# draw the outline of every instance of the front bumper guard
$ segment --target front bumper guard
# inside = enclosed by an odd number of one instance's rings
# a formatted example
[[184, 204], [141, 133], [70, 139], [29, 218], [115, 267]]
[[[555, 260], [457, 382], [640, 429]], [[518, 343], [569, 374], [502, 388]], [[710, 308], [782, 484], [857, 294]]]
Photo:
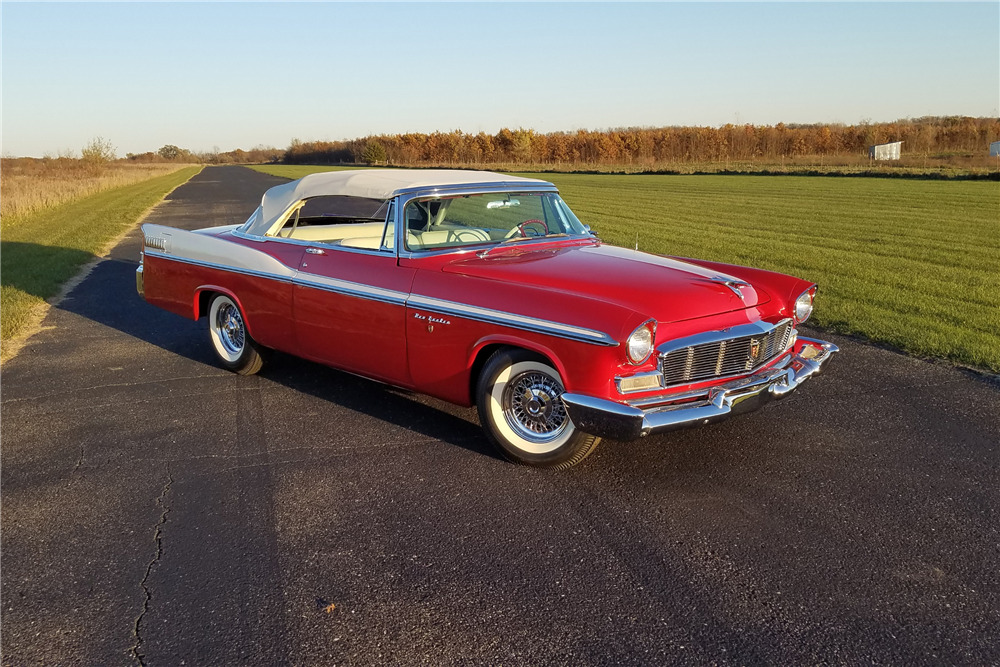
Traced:
[[579, 394], [564, 393], [562, 399], [575, 426], [582, 431], [598, 436], [618, 440], [631, 440], [651, 434], [720, 421], [730, 416], [755, 410], [774, 399], [786, 396], [807, 379], [820, 372], [822, 365], [840, 349], [835, 344], [799, 336], [798, 341], [804, 344], [798, 351], [776, 365], [745, 377], [697, 392], [690, 401], [664, 404], [668, 401], [683, 400], [687, 395], [662, 397], [659, 405], [645, 408]]

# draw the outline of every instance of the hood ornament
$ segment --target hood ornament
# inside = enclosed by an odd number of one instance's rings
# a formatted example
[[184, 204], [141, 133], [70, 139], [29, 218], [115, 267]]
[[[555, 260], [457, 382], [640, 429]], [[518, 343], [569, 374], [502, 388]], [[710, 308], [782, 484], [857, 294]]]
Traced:
[[718, 275], [710, 279], [713, 282], [719, 283], [724, 285], [730, 289], [737, 296], [742, 300], [746, 298], [741, 290], [750, 287], [749, 283], [731, 277]]

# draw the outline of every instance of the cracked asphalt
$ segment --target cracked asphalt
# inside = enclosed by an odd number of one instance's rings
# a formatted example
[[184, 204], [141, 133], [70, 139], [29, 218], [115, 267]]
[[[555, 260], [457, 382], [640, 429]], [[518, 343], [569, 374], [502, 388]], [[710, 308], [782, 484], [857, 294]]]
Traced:
[[[626, 664], [1000, 664], [1000, 385], [994, 380], [823, 333], [843, 349], [824, 374], [763, 411], [713, 426], [624, 443], [606, 442], [584, 464], [563, 473], [525, 469], [497, 459], [480, 433], [474, 412], [389, 388], [281, 354], [258, 376], [240, 377], [215, 366], [204, 327], [147, 305], [133, 290], [140, 235], [137, 228], [44, 320], [43, 327], [2, 370], [2, 561], [2, 661], [3, 665]], [[148, 220], [187, 228], [242, 222], [275, 179], [238, 167], [212, 167], [173, 193]]]

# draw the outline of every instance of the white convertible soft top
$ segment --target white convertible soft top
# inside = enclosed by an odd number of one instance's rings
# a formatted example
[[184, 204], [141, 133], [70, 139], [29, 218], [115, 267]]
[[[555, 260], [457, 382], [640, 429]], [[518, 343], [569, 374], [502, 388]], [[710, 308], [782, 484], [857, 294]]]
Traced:
[[249, 231], [261, 233], [269, 229], [291, 205], [304, 199], [320, 196], [347, 196], [386, 200], [403, 191], [418, 188], [442, 188], [476, 185], [499, 186], [551, 186], [552, 184], [541, 180], [483, 171], [450, 170], [365, 169], [327, 172], [311, 174], [292, 182], [273, 187], [264, 194], [261, 205]]

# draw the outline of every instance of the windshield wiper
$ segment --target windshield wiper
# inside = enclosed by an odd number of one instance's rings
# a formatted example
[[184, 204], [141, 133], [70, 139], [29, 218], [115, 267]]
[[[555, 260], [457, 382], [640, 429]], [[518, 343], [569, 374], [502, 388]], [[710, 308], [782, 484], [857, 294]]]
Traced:
[[499, 243], [479, 253], [479, 257], [485, 257], [493, 250], [500, 247], [517, 242], [531, 240], [551, 238], [568, 237], [569, 234], [562, 232], [542, 235], [528, 236], [516, 236], [505, 239]]
[[569, 235], [563, 232], [551, 233], [543, 235], [516, 236], [503, 240], [499, 245], [528, 240], [547, 238], [564, 237]]

